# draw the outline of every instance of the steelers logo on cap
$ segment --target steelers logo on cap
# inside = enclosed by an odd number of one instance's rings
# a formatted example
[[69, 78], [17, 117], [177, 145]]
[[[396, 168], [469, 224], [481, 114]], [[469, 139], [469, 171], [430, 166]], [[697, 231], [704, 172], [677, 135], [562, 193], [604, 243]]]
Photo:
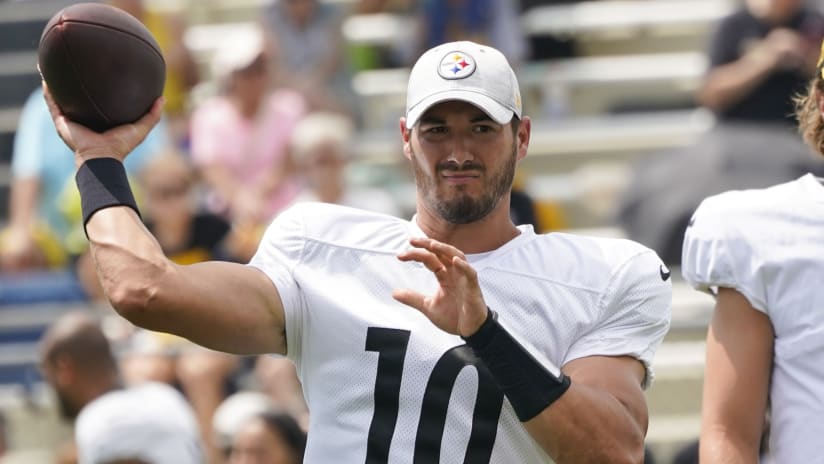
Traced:
[[442, 59], [438, 68], [438, 72], [441, 77], [452, 80], [466, 78], [473, 74], [476, 68], [475, 60], [469, 55], [463, 52], [454, 51], [445, 55]]

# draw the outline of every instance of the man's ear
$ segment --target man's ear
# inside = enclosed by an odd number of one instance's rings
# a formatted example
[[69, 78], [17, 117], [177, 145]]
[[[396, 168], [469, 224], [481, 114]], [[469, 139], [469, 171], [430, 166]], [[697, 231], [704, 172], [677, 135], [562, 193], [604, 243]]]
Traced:
[[527, 116], [524, 116], [518, 128], [517, 135], [518, 152], [517, 159], [520, 160], [524, 158], [527, 154], [529, 144], [531, 136], [531, 118]]
[[403, 144], [403, 153], [406, 158], [411, 160], [411, 141], [412, 129], [408, 129], [406, 125], [406, 120], [405, 116], [400, 118], [399, 128], [401, 133], [401, 137]]

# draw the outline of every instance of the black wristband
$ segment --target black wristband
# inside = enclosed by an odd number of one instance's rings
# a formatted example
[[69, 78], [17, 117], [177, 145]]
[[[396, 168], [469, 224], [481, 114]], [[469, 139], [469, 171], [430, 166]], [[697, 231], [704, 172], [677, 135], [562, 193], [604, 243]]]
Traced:
[[131, 208], [140, 216], [136, 201], [129, 185], [127, 176], [123, 163], [114, 158], [107, 157], [90, 159], [84, 162], [78, 170], [75, 178], [80, 195], [84, 230], [91, 216], [96, 212], [102, 209], [115, 206], [127, 206]]
[[519, 419], [524, 423], [536, 416], [566, 392], [570, 385], [570, 379], [559, 370], [557, 376], [540, 363], [498, 322], [496, 313], [488, 308], [489, 315], [476, 333], [464, 339], [490, 371], [501, 389], [509, 400]]

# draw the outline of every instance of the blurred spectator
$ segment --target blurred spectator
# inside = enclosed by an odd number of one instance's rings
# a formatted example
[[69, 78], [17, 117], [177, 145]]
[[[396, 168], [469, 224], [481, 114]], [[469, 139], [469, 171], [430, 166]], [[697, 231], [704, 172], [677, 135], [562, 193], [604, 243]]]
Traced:
[[197, 65], [190, 51], [184, 43], [183, 36], [186, 28], [186, 24], [183, 17], [170, 10], [159, 11], [150, 7], [150, 3], [142, 0], [110, 0], [111, 4], [129, 13], [143, 23], [156, 39], [163, 53], [167, 71], [165, 86], [163, 94], [165, 99], [164, 109], [168, 122], [171, 135], [179, 147], [184, 147], [188, 142], [188, 105], [189, 93], [199, 80]]
[[425, 51], [441, 43], [460, 40], [469, 40], [495, 47], [505, 55], [514, 69], [528, 57], [527, 41], [520, 23], [520, 8], [517, 0], [425, 0], [418, 3], [417, 17], [419, 22], [416, 49], [411, 50], [407, 61], [411, 61]]
[[[71, 256], [83, 250], [70, 249], [66, 240], [73, 218], [67, 218], [61, 210], [60, 200], [64, 189], [76, 189], [74, 182], [75, 163], [73, 154], [59, 137], [56, 132], [43, 97], [42, 89], [38, 88], [29, 97], [23, 109], [14, 142], [9, 224], [0, 236], [0, 271], [10, 272], [49, 268], [54, 269], [65, 268]], [[126, 162], [127, 169], [131, 174], [140, 169], [151, 156], [167, 143], [165, 125], [161, 124], [153, 130], [144, 142], [131, 154]]]
[[79, 463], [113, 462], [131, 460], [150, 462], [173, 462], [183, 464], [202, 464], [202, 451], [196, 421], [190, 407], [177, 391], [165, 384], [147, 383], [125, 389], [121, 387], [117, 364], [109, 343], [98, 322], [86, 313], [74, 312], [62, 316], [49, 327], [41, 341], [41, 367], [45, 379], [54, 389], [62, 415], [68, 419], [76, 419], [75, 434]]
[[207, 205], [211, 211], [224, 215], [238, 226], [255, 228], [268, 223], [276, 213], [293, 201], [298, 192], [298, 184], [291, 177], [293, 170], [287, 150], [293, 129], [306, 110], [305, 100], [297, 93], [286, 89], [269, 90], [270, 63], [262, 32], [257, 28], [250, 29], [222, 41], [213, 58], [212, 65], [221, 93], [202, 102], [193, 110], [191, 131], [192, 157], [208, 188]]
[[276, 83], [301, 91], [314, 109], [354, 112], [356, 103], [351, 85], [351, 73], [346, 58], [341, 26], [344, 12], [337, 6], [317, 0], [275, 0], [264, 7], [263, 15], [263, 27], [272, 45], [276, 67]]
[[199, 199], [194, 168], [183, 155], [175, 151], [165, 151], [149, 162], [137, 177], [142, 199], [141, 210], [147, 227], [157, 239], [167, 256], [176, 263], [182, 265], [211, 260], [224, 260], [243, 261], [235, 256], [229, 244], [230, 225], [224, 218], [208, 212], [202, 211]]
[[309, 411], [303, 394], [302, 385], [297, 375], [297, 371], [293, 362], [284, 356], [272, 355], [258, 356], [255, 368], [255, 377], [259, 389], [270, 398], [277, 407], [291, 414], [304, 429], [308, 430], [309, 418]]
[[635, 165], [630, 186], [619, 203], [618, 220], [629, 237], [654, 249], [668, 265], [680, 265], [684, 232], [695, 209], [705, 197], [733, 189], [761, 188], [795, 179], [807, 172], [822, 174], [822, 169], [797, 135], [794, 124], [793, 97], [804, 88], [815, 70], [819, 44], [824, 34], [824, 17], [803, 0], [747, 0], [739, 9], [721, 21], [713, 38], [710, 53], [710, 66], [698, 95], [700, 102], [716, 112], [718, 119], [716, 126], [692, 145], [643, 158]]
[[319, 112], [308, 115], [296, 127], [291, 140], [291, 153], [295, 160], [295, 164], [305, 183], [305, 188], [297, 199], [301, 201], [317, 201], [359, 208], [399, 216], [400, 209], [393, 197], [382, 190], [373, 188], [351, 186], [347, 177], [347, 168], [351, 159], [351, 147], [354, 127], [352, 121], [345, 116], [332, 113]]
[[177, 379], [186, 396], [194, 409], [203, 442], [211, 462], [220, 462], [222, 456], [219, 448], [215, 442], [212, 426], [213, 417], [216, 410], [228, 395], [228, 386], [231, 377], [237, 370], [240, 363], [240, 358], [234, 355], [205, 349], [189, 343], [188, 349], [182, 350], [177, 360]]
[[200, 464], [204, 462], [196, 423], [189, 407], [182, 395], [168, 385], [157, 383], [146, 383], [129, 389], [111, 391], [92, 402], [83, 409], [77, 419], [75, 432], [79, 463], [152, 463]]
[[700, 102], [717, 113], [721, 121], [795, 122], [792, 97], [802, 91], [815, 70], [819, 44], [824, 36], [824, 15], [801, 0], [746, 0], [743, 6], [720, 22], [712, 40], [709, 52], [710, 66], [698, 95]]
[[255, 416], [242, 425], [235, 436], [229, 463], [234, 464], [302, 464], [306, 443], [306, 434], [298, 425], [294, 418], [288, 414], [280, 412], [270, 411]]
[[222, 452], [224, 457], [228, 459], [232, 449], [232, 445], [235, 435], [246, 422], [258, 415], [277, 408], [276, 403], [264, 393], [256, 391], [239, 391], [227, 397], [215, 411], [212, 424], [215, 442]]

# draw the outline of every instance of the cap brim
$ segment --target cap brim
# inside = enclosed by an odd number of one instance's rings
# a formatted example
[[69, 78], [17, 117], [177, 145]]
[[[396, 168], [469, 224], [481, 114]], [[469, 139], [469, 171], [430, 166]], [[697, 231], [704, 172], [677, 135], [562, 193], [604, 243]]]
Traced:
[[413, 128], [423, 114], [426, 111], [436, 104], [448, 101], [463, 101], [471, 104], [477, 107], [483, 111], [496, 122], [500, 124], [505, 124], [511, 121], [514, 111], [499, 103], [492, 98], [480, 93], [474, 91], [463, 89], [453, 89], [448, 91], [437, 93], [429, 96], [419, 102], [407, 112], [406, 119], [407, 130]]

